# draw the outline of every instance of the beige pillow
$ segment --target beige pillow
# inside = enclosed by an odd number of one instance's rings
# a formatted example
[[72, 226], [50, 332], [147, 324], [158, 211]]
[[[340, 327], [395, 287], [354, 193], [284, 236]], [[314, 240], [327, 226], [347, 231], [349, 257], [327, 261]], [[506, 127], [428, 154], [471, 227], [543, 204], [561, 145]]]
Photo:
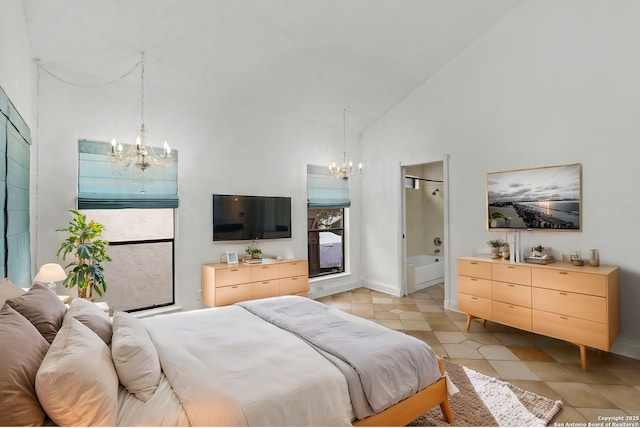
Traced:
[[0, 280], [0, 308], [2, 307], [7, 299], [19, 296], [25, 292], [22, 288], [15, 286], [9, 278], [5, 278]]
[[108, 315], [99, 307], [93, 303], [84, 299], [76, 298], [70, 304], [66, 314], [65, 315], [65, 320], [72, 317], [79, 321], [95, 333], [108, 345], [111, 343], [112, 333], [112, 322]]
[[37, 399], [35, 391], [35, 380], [38, 369], [49, 348], [49, 344], [29, 321], [12, 308], [5, 304], [0, 311], [0, 426], [17, 425], [21, 426], [32, 425], [42, 425], [46, 416]]
[[19, 296], [6, 300], [6, 303], [30, 321], [40, 332], [49, 343], [51, 343], [60, 327], [67, 309], [58, 296], [47, 287], [40, 284], [34, 284], [29, 291]]
[[38, 371], [35, 384], [37, 396], [43, 408], [54, 423], [60, 426], [115, 426], [117, 417], [118, 378], [111, 357], [110, 349], [98, 336], [76, 319], [70, 318], [59, 331]]
[[159, 385], [161, 374], [161, 368], [156, 348], [142, 322], [129, 313], [123, 312], [115, 312], [113, 318], [112, 356], [121, 384], [126, 387], [129, 392], [134, 394], [140, 399], [144, 401], [151, 397]]

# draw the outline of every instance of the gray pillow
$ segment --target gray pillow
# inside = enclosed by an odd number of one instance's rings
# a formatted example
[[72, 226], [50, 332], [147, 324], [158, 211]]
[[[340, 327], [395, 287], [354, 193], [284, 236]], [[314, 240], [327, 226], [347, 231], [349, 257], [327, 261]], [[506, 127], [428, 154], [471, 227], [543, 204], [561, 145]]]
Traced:
[[114, 312], [113, 320], [112, 357], [121, 384], [130, 392], [143, 401], [147, 401], [157, 389], [160, 382], [161, 368], [157, 351], [143, 323], [132, 315], [126, 312]]
[[65, 315], [63, 323], [70, 317], [74, 318], [79, 321], [95, 333], [108, 345], [111, 343], [112, 337], [112, 322], [108, 315], [99, 307], [93, 303], [84, 299], [76, 298], [70, 304], [66, 314]]
[[35, 389], [35, 381], [37, 372], [49, 348], [49, 344], [30, 322], [6, 303], [0, 311], [0, 426], [38, 426], [43, 424], [46, 416], [37, 399]]
[[6, 300], [6, 303], [31, 322], [48, 342], [52, 343], [57, 332], [60, 328], [67, 309], [58, 296], [47, 287], [39, 284], [34, 284], [29, 291], [19, 296]]
[[15, 286], [9, 278], [5, 278], [0, 281], [0, 307], [2, 307], [7, 299], [19, 296], [25, 292], [22, 288]]

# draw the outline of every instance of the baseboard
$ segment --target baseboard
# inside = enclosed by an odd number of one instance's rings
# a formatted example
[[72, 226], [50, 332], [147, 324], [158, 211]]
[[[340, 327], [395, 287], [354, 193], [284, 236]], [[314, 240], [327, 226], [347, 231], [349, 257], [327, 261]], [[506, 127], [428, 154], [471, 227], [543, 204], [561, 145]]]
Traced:
[[611, 350], [611, 352], [620, 355], [640, 360], [640, 345], [623, 341], [624, 340], [619, 340], [614, 343], [614, 345]]
[[400, 294], [400, 290], [394, 287], [392, 287], [387, 284], [377, 282], [368, 280], [363, 280], [363, 286], [371, 290], [380, 292], [398, 297], [402, 297]]
[[440, 277], [442, 278], [438, 278], [428, 281], [417, 284], [414, 292], [417, 291], [430, 287], [434, 285], [442, 284], [444, 281], [444, 277]]

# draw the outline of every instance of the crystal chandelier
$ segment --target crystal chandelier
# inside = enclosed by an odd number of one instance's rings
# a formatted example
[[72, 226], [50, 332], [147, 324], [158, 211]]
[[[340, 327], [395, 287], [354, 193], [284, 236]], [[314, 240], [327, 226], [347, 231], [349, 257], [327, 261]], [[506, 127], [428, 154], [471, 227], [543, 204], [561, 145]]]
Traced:
[[165, 168], [172, 164], [172, 158], [171, 149], [166, 140], [164, 141], [162, 154], [158, 155], [152, 146], [147, 146], [144, 121], [144, 53], [142, 51], [140, 65], [141, 63], [141, 127], [135, 145], [130, 145], [125, 153], [122, 144], [117, 142], [114, 137], [111, 142], [111, 150], [109, 154], [110, 161], [122, 171], [126, 170], [132, 164], [135, 168], [133, 181], [140, 181], [142, 185], [141, 193], [145, 193], [146, 171], [153, 165]]
[[347, 180], [352, 176], [361, 174], [362, 170], [362, 163], [359, 163], [357, 171], [354, 171], [353, 162], [348, 160], [346, 152], [346, 109], [343, 109], [343, 144], [344, 148], [343, 155], [343, 160], [342, 165], [338, 166], [335, 162], [328, 167], [332, 176], [346, 180]]

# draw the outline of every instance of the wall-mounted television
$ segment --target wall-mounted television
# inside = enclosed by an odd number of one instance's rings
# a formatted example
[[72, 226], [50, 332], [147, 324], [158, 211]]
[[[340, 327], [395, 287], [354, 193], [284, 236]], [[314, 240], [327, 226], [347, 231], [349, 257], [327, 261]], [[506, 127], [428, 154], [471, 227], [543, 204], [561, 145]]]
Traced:
[[276, 239], [291, 238], [291, 197], [283, 197], [235, 195], [213, 194], [213, 241], [231, 241], [265, 239]]
[[582, 214], [581, 209], [582, 182], [581, 173], [581, 164], [561, 165], [487, 173], [487, 197], [486, 222], [488, 230], [512, 230], [516, 229], [554, 231], [580, 231]]

